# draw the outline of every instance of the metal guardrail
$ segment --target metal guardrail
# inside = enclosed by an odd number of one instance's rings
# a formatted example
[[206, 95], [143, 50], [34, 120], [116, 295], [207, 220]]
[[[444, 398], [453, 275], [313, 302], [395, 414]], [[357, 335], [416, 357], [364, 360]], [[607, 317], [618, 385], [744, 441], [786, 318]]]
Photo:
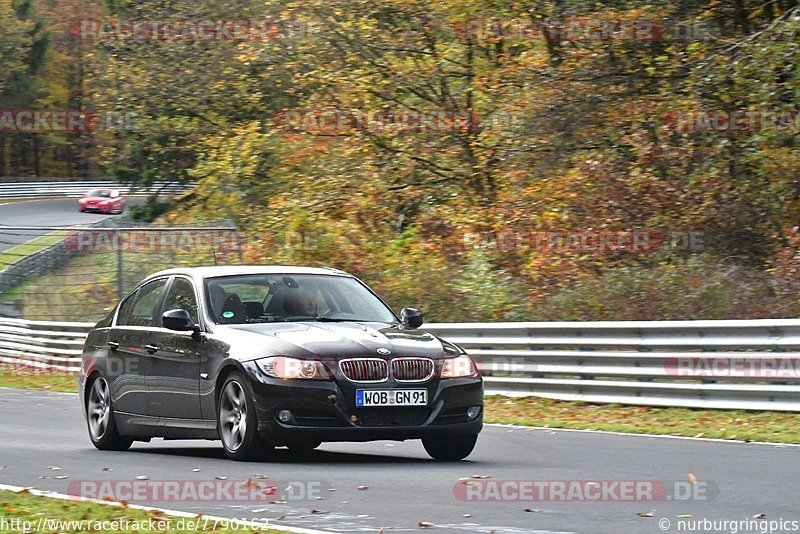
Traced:
[[95, 323], [69, 322], [30, 321], [20, 319], [0, 318], [0, 369], [29, 370], [33, 372], [79, 372], [82, 349], [88, 331], [93, 327]]
[[[0, 226], [0, 232], [5, 232], [19, 230], [31, 230], [41, 235], [32, 235], [33, 239], [46, 235], [45, 232], [58, 232], [64, 236], [61, 240], [17, 260], [13, 263], [7, 264], [0, 263], [0, 293], [4, 293], [29, 278], [44, 275], [51, 272], [64, 264], [72, 257], [73, 253], [63, 240], [70, 235], [88, 231], [115, 231], [119, 224], [127, 221], [127, 215], [122, 217], [110, 218], [88, 225], [88, 228], [36, 227], [26, 227]], [[14, 251], [13, 247], [4, 252]]]
[[[477, 362], [484, 377], [487, 393], [515, 396], [532, 395], [563, 400], [644, 405], [791, 411], [800, 411], [800, 319], [768, 320], [605, 322], [564, 322], [459, 324], [427, 324], [423, 328], [465, 348]], [[76, 371], [80, 364], [80, 347], [92, 323], [59, 323], [0, 319], [0, 362], [19, 366]]]
[[429, 324], [426, 329], [461, 346], [479, 362], [488, 392], [509, 395], [531, 395], [571, 401], [713, 408], [800, 411], [800, 319], [780, 319], [772, 320], [500, 323], [488, 324]]
[[64, 181], [42, 182], [8, 182], [0, 183], [0, 199], [77, 197], [94, 188], [103, 187], [118, 189], [122, 194], [151, 194], [156, 192], [166, 195], [180, 194], [187, 190], [192, 188], [194, 184], [183, 185], [179, 183], [157, 182], [148, 187], [134, 188], [128, 185], [118, 183], [107, 180], [100, 180], [96, 181]]

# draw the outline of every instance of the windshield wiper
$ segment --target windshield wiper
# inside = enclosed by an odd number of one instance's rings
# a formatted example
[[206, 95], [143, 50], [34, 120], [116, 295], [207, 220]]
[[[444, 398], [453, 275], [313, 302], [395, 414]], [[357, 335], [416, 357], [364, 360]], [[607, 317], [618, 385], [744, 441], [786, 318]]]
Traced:
[[371, 321], [361, 319], [351, 318], [338, 318], [322, 316], [317, 316], [312, 319], [321, 322], [369, 322]]
[[316, 315], [314, 316], [295, 316], [287, 317], [282, 320], [285, 322], [299, 322], [306, 321], [329, 322], [386, 322], [368, 319], [350, 318], [344, 318], [330, 317], [322, 315]]

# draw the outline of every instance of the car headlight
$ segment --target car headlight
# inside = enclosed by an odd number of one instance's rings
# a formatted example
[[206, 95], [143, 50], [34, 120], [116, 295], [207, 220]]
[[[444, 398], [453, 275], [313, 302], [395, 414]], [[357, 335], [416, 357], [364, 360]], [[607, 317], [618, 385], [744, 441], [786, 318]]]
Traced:
[[329, 379], [330, 376], [321, 362], [313, 360], [306, 360], [281, 356], [263, 358], [255, 361], [260, 370], [269, 376], [276, 378], [287, 379], [311, 379], [322, 380]]
[[451, 359], [444, 360], [441, 375], [442, 378], [458, 378], [478, 376], [478, 371], [476, 366], [468, 355], [462, 355]]

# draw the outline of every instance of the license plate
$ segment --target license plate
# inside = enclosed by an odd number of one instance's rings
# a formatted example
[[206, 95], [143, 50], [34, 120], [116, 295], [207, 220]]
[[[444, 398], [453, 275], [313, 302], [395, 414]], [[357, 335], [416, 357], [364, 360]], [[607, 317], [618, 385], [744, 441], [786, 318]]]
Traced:
[[413, 389], [409, 390], [397, 389], [392, 390], [356, 390], [356, 406], [361, 407], [384, 406], [406, 406], [427, 405], [427, 389]]

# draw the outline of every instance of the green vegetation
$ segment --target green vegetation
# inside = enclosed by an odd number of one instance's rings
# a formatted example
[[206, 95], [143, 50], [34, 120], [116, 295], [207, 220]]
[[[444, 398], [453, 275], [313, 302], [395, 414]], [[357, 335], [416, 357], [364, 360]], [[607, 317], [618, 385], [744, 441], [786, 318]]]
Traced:
[[[721, 410], [610, 405], [560, 401], [536, 397], [511, 398], [499, 396], [486, 397], [485, 422], [557, 428], [601, 430], [634, 433], [639, 433], [786, 443], [800, 443], [800, 414], [766, 411]], [[31, 374], [0, 371], [0, 387], [12, 387], [76, 393], [75, 375], [63, 374]]]
[[[205, 0], [93, 2], [89, 0], [0, 2], [0, 24], [11, 29], [0, 37], [0, 108], [88, 109], [99, 114], [100, 127], [75, 134], [0, 132], [0, 175], [107, 175], [138, 186], [166, 180], [199, 185], [174, 203], [135, 208], [137, 217], [176, 224], [231, 219], [247, 234], [243, 262], [330, 265], [366, 279], [395, 306], [416, 305], [433, 321], [743, 318], [800, 316], [800, 248], [797, 151], [800, 85], [797, 0], [688, 1], [679, 3], [663, 0], [535, 2], [472, 0], [311, 0], [306, 2], [235, 0], [237, 20], [275, 22], [238, 38], [134, 38], [110, 23], [84, 35], [64, 21], [229, 21], [231, 4]], [[114, 288], [100, 275], [100, 296], [113, 300]], [[69, 267], [61, 279], [80, 276]]]
[[62, 392], [77, 393], [77, 375], [70, 373], [54, 373], [37, 371], [33, 369], [21, 368], [12, 369], [4, 368], [0, 368], [0, 387], [7, 387], [27, 389], [46, 390], [57, 392]]
[[217, 532], [223, 534], [235, 532], [270, 534], [278, 534], [285, 531], [274, 529], [248, 529], [222, 521], [217, 522], [200, 516], [193, 518], [180, 518], [155, 510], [151, 511], [139, 510], [128, 507], [108, 504], [99, 504], [35, 496], [26, 491], [16, 492], [1, 490], [0, 495], [0, 518], [10, 526], [7, 530], [19, 532], [35, 532], [49, 534], [92, 532], [124, 533], [131, 532]]

